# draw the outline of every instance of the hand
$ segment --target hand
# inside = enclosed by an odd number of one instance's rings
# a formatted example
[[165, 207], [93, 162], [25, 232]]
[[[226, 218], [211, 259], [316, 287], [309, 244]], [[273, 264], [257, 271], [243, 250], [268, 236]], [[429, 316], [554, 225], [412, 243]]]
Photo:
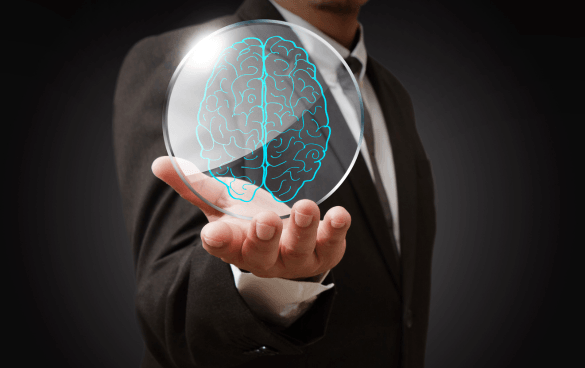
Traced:
[[[267, 191], [258, 189], [253, 205], [249, 203], [247, 209], [252, 221], [240, 219], [223, 213], [208, 205], [191, 192], [177, 174], [169, 157], [160, 157], [152, 163], [152, 173], [170, 186], [182, 197], [201, 209], [210, 222], [202, 229], [201, 235], [203, 248], [212, 255], [260, 277], [276, 277], [288, 279], [301, 279], [315, 276], [327, 271], [337, 265], [344, 255], [346, 243], [345, 238], [351, 222], [350, 214], [342, 207], [335, 207], [329, 210], [320, 222], [320, 210], [314, 201], [302, 200], [294, 204], [289, 219], [282, 220], [276, 213], [288, 213], [289, 207], [282, 203], [275, 202]], [[185, 176], [193, 188], [210, 202], [219, 207], [235, 213], [241, 213], [242, 202], [230, 197], [222, 184], [215, 179], [200, 173]], [[241, 181], [240, 185], [249, 183]]]

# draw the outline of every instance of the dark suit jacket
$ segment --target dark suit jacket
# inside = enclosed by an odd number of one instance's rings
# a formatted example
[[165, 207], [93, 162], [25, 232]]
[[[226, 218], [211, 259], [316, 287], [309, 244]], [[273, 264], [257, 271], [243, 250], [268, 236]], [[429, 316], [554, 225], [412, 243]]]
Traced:
[[126, 221], [133, 249], [137, 284], [136, 309], [146, 346], [142, 367], [219, 367], [230, 366], [253, 367], [423, 367], [429, 311], [431, 261], [435, 230], [434, 196], [431, 169], [416, 130], [411, 100], [398, 80], [373, 59], [368, 59], [367, 72], [381, 105], [390, 136], [397, 179], [401, 248], [400, 258], [393, 250], [376, 190], [363, 159], [360, 155], [349, 177], [330, 198], [320, 205], [322, 214], [336, 205], [344, 206], [352, 215], [352, 224], [347, 236], [347, 248], [344, 258], [331, 272], [326, 282], [334, 282], [336, 287], [323, 293], [307, 313], [286, 330], [264, 323], [250, 310], [235, 288], [229, 265], [210, 255], [201, 247], [199, 233], [207, 221], [201, 211], [183, 199], [151, 173], [151, 163], [158, 157], [166, 154], [162, 132], [163, 106], [171, 76], [188, 49], [198, 38], [228, 24], [251, 19], [283, 19], [267, 0], [246, 0], [235, 15], [219, 18], [205, 24], [185, 28], [142, 40], [131, 49], [122, 65], [115, 94], [113, 124], [116, 161]]

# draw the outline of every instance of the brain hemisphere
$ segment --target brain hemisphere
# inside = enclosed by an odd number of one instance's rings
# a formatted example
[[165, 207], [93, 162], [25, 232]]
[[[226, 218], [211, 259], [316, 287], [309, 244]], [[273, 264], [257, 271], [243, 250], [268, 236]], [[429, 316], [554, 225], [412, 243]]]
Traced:
[[[263, 42], [256, 38], [247, 38], [223, 50], [207, 83], [204, 97], [201, 102], [198, 117], [197, 135], [201, 146], [201, 157], [208, 159], [208, 169], [215, 177], [239, 178], [268, 190], [277, 201], [286, 202], [293, 199], [306, 182], [313, 180], [325, 155], [330, 134], [326, 101], [322, 88], [316, 78], [316, 68], [309, 60], [306, 51], [291, 41], [275, 36]], [[230, 185], [230, 181], [223, 180], [230, 195], [234, 198], [244, 201], [252, 201], [256, 189], [243, 187], [236, 188]]]
[[204, 97], [201, 102], [198, 117], [197, 135], [202, 148], [201, 156], [208, 159], [211, 167], [217, 167], [230, 162], [236, 157], [242, 157], [244, 152], [250, 153], [261, 145], [262, 137], [262, 113], [260, 99], [262, 68], [262, 52], [261, 45], [252, 41], [236, 43], [222, 51], [207, 83]]

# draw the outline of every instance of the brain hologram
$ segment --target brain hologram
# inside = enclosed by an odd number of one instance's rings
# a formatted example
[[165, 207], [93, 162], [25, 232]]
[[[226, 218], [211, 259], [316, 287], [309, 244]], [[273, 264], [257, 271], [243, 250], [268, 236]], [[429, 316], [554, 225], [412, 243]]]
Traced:
[[331, 133], [327, 111], [327, 103], [322, 86], [317, 79], [317, 69], [309, 59], [307, 52], [293, 41], [274, 35], [264, 41], [254, 37], [245, 38], [222, 50], [207, 81], [197, 116], [196, 135], [201, 148], [200, 155], [207, 163], [207, 170], [212, 176], [223, 184], [231, 197], [244, 202], [252, 201], [259, 188], [264, 188], [278, 202], [287, 202], [294, 199], [304, 185], [314, 179], [326, 154]]

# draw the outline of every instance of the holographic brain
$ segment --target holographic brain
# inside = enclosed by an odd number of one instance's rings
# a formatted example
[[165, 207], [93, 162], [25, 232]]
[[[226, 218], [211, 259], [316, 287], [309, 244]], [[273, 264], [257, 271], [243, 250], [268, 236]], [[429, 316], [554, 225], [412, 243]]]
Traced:
[[[260, 188], [267, 190], [278, 202], [288, 202], [295, 197], [304, 184], [313, 180], [326, 154], [331, 132], [327, 110], [327, 102], [321, 85], [317, 79], [315, 65], [309, 61], [308, 53], [293, 41], [274, 35], [264, 41], [255, 37], [245, 38], [222, 50], [207, 81], [203, 98], [200, 103], [197, 118], [196, 136], [201, 147], [200, 156], [207, 161], [207, 170], [212, 176], [223, 184], [231, 197], [244, 202], [250, 202]], [[250, 184], [235, 186], [236, 178]]]

